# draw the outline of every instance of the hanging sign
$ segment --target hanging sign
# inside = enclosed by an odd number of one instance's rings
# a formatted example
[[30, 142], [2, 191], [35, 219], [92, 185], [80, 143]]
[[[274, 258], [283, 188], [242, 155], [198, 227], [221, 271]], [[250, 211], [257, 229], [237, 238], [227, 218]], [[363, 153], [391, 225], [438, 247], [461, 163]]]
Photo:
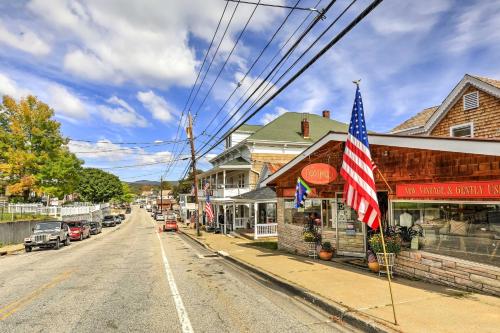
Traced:
[[396, 187], [396, 196], [399, 198], [500, 198], [500, 180], [491, 180], [493, 181], [469, 182], [458, 182], [436, 183], [408, 184], [398, 184]]
[[313, 184], [323, 185], [328, 184], [334, 181], [337, 177], [337, 172], [335, 168], [328, 164], [324, 163], [316, 163], [305, 166], [302, 170], [301, 173], [302, 178], [307, 182]]

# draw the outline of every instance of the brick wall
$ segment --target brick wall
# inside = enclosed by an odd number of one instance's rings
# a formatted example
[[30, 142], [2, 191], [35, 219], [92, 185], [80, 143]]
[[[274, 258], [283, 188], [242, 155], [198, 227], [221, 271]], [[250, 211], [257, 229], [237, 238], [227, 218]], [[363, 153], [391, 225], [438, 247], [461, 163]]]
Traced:
[[454, 258], [421, 251], [402, 251], [396, 259], [396, 264], [394, 268], [397, 274], [409, 277], [416, 277], [420, 279], [469, 291], [476, 291], [500, 296], [500, 268]]
[[[472, 122], [474, 123], [474, 137], [500, 138], [500, 99], [499, 99], [470, 85], [458, 99], [456, 103], [452, 106], [444, 117], [431, 132], [430, 135], [435, 136], [450, 136], [450, 127], [456, 125]], [[463, 102], [462, 95], [476, 91], [479, 91], [479, 107], [475, 109], [464, 111], [463, 108]]]
[[297, 155], [293, 154], [283, 154], [275, 153], [277, 154], [259, 153], [251, 153], [252, 165], [252, 170], [258, 173], [261, 173], [264, 163], [268, 162], [271, 163], [287, 163], [291, 160]]

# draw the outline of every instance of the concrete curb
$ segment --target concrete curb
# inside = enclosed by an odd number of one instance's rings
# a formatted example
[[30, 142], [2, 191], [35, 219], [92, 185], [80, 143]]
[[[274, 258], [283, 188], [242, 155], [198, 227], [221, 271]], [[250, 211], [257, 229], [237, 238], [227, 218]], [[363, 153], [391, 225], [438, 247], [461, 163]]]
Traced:
[[206, 244], [187, 233], [179, 231], [208, 250], [218, 254], [219, 256], [232, 263], [263, 278], [268, 281], [286, 290], [290, 293], [318, 307], [343, 321], [351, 326], [366, 332], [381, 333], [383, 332], [392, 333], [401, 331], [394, 328], [383, 323], [376, 321], [369, 317], [341, 304], [335, 303], [325, 299], [286, 280], [280, 278], [272, 274], [262, 270], [239, 259], [233, 257], [223, 251], [217, 251], [211, 248]]

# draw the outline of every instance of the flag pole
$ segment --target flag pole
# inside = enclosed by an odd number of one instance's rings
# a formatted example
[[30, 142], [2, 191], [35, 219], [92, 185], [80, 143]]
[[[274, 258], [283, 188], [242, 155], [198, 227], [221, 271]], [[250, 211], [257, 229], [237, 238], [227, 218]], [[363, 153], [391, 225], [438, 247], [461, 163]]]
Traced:
[[394, 323], [395, 325], [399, 325], [398, 324], [396, 316], [395, 306], [393, 296], [391, 280], [391, 277], [392, 269], [391, 272], [389, 270], [387, 254], [386, 248], [383, 231], [383, 226], [380, 218], [379, 216], [379, 221], [380, 235], [382, 240], [382, 244], [384, 256], [385, 267], [388, 280], [389, 289], [390, 293], [392, 307], [393, 311]]
[[391, 194], [394, 193], [391, 187], [388, 183], [386, 179], [382, 173], [381, 172], [379, 168], [377, 168], [378, 173], [382, 179], [385, 183], [389, 190], [389, 191]]

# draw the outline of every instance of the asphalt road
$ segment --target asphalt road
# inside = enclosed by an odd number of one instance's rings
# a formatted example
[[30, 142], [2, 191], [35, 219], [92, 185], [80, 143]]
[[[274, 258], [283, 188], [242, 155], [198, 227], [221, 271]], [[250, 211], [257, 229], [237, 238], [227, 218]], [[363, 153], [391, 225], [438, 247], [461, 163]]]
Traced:
[[347, 332], [352, 330], [329, 320], [326, 314], [287, 295], [283, 291], [262, 283], [256, 278], [219, 257], [215, 257], [205, 249], [184, 236], [172, 233], [158, 233], [155, 223], [143, 209], [134, 208], [132, 213], [122, 225], [116, 228], [108, 228], [101, 234], [58, 250], [42, 250], [0, 258], [0, 332], [188, 332]]

